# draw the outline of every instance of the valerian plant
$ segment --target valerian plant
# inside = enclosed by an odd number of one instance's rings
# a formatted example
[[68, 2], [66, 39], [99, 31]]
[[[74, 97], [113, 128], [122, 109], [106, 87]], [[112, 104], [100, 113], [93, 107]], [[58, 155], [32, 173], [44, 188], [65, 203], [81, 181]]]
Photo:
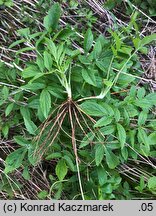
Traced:
[[[140, 157], [155, 157], [155, 132], [156, 128], [155, 115], [152, 111], [156, 100], [156, 93], [148, 93], [147, 88], [137, 86], [137, 79], [139, 79], [141, 74], [141, 68], [139, 61], [138, 53], [143, 51], [146, 45], [156, 39], [156, 34], [147, 36], [142, 39], [137, 36], [132, 38], [127, 35], [123, 37], [124, 32], [118, 33], [112, 31], [109, 40], [102, 35], [97, 36], [90, 28], [85, 33], [83, 42], [81, 44], [83, 49], [74, 49], [72, 45], [72, 39], [80, 41], [75, 30], [66, 27], [62, 29], [58, 26], [61, 13], [60, 5], [57, 3], [52, 6], [44, 20], [45, 31], [31, 34], [29, 29], [22, 29], [17, 33], [21, 35], [22, 39], [13, 43], [10, 48], [24, 42], [28, 42], [33, 45], [18, 51], [17, 55], [24, 51], [32, 50], [36, 52], [36, 60], [26, 63], [24, 70], [10, 69], [11, 76], [7, 69], [3, 70], [2, 78], [1, 99], [0, 103], [5, 111], [6, 123], [1, 120], [2, 135], [5, 137], [9, 136], [9, 131], [14, 124], [20, 125], [19, 130], [14, 137], [15, 142], [20, 146], [6, 157], [5, 173], [7, 174], [21, 167], [27, 166], [23, 170], [25, 178], [29, 179], [29, 174], [28, 167], [36, 165], [45, 161], [55, 161], [55, 166], [51, 168], [53, 173], [53, 177], [49, 176], [52, 186], [45, 196], [60, 199], [62, 192], [68, 191], [68, 199], [76, 198], [89, 199], [116, 199], [129, 198], [130, 195], [124, 193], [125, 188], [129, 188], [128, 184], [117, 171], [116, 168], [130, 159], [136, 160]], [[24, 85], [18, 82], [18, 86], [15, 85], [18, 76], [24, 81]], [[20, 130], [21, 123], [25, 128], [22, 135]], [[148, 190], [152, 190], [152, 184], [150, 179]], [[5, 85], [6, 78], [11, 83], [10, 85]], [[142, 190], [145, 188], [138, 185], [138, 190]], [[129, 46], [128, 40], [134, 44]], [[0, 68], [5, 68], [4, 64]]]

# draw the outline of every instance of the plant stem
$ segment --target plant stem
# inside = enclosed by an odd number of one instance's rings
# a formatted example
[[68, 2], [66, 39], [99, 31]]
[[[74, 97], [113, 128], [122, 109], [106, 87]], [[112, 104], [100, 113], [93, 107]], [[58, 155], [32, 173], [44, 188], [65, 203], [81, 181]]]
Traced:
[[85, 200], [84, 197], [84, 195], [82, 185], [80, 173], [79, 166], [79, 160], [78, 162], [79, 158], [78, 160], [77, 149], [75, 135], [75, 130], [73, 122], [72, 113], [70, 100], [69, 103], [69, 115], [70, 121], [72, 132], [72, 141], [73, 149], [75, 154], [76, 162], [78, 177], [79, 184], [81, 193], [82, 199]]
[[82, 200], [85, 200], [82, 186], [81, 178], [80, 174], [79, 165], [78, 159], [76, 156], [76, 163], [78, 176], [79, 184], [82, 198]]

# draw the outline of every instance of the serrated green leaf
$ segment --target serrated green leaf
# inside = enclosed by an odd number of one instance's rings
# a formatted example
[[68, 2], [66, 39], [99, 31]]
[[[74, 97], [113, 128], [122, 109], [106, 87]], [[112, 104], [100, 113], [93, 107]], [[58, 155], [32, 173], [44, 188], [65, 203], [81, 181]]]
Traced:
[[61, 88], [52, 86], [48, 86], [47, 89], [51, 95], [52, 95], [57, 98], [63, 99], [64, 98], [63, 95], [63, 90]]
[[33, 77], [29, 82], [28, 84], [31, 84], [32, 83], [39, 78], [45, 75], [43, 74], [45, 73], [39, 73]]
[[40, 160], [41, 159], [38, 155], [37, 153], [36, 155], [36, 143], [33, 143], [28, 149], [28, 159], [31, 165], [36, 166], [37, 164]]
[[44, 64], [46, 68], [50, 71], [52, 69], [52, 65], [53, 61], [52, 60], [52, 56], [46, 51], [44, 51]]
[[29, 101], [28, 107], [34, 109], [38, 109], [39, 105], [39, 99], [34, 97], [34, 99], [30, 100]]
[[8, 99], [9, 93], [9, 88], [6, 86], [5, 85], [2, 89], [2, 97], [4, 100]]
[[57, 48], [54, 43], [53, 41], [48, 38], [45, 38], [45, 41], [48, 46], [48, 48], [52, 55], [53, 55], [56, 61], [57, 58]]
[[18, 45], [26, 41], [26, 39], [20, 39], [22, 40], [18, 40], [12, 43], [9, 47], [10, 49], [16, 46], [17, 45]]
[[[97, 67], [105, 73], [108, 72], [108, 69], [111, 63], [112, 58], [112, 54], [111, 56], [103, 56], [105, 57], [101, 58], [98, 60], [96, 62]], [[109, 55], [109, 53], [107, 54]]]
[[141, 40], [140, 45], [142, 46], [146, 45], [150, 43], [154, 40], [156, 40], [156, 33], [146, 36]]
[[55, 152], [50, 154], [46, 157], [46, 160], [50, 160], [58, 158], [61, 158], [62, 156], [63, 155], [59, 152]]
[[10, 103], [7, 107], [5, 111], [5, 116], [7, 117], [13, 109], [14, 105], [14, 103]]
[[97, 167], [98, 180], [100, 185], [102, 186], [103, 185], [107, 182], [107, 173], [105, 169], [104, 168], [99, 166], [100, 167]]
[[63, 43], [59, 45], [57, 49], [57, 55], [56, 62], [59, 62], [60, 66], [61, 65], [65, 56], [65, 51], [64, 44]]
[[149, 147], [148, 137], [144, 129], [140, 128], [138, 128], [138, 140], [139, 138], [141, 142], [145, 144], [145, 145]]
[[148, 157], [150, 154], [150, 147], [149, 146], [142, 143], [140, 145], [140, 149], [139, 149], [141, 154], [146, 157]]
[[43, 72], [45, 68], [44, 61], [43, 57], [39, 55], [38, 55], [36, 60], [36, 64], [37, 64], [41, 72]]
[[4, 1], [5, 6], [10, 7], [14, 5], [13, 0], [6, 0], [8, 1]]
[[117, 130], [118, 138], [120, 142], [121, 146], [121, 148], [123, 148], [126, 141], [126, 132], [124, 128], [121, 124], [117, 123]]
[[9, 126], [10, 125], [7, 124], [3, 125], [2, 129], [1, 129], [4, 137], [6, 138], [8, 136], [9, 130]]
[[37, 130], [37, 126], [35, 125], [33, 121], [31, 121], [31, 119], [24, 118], [24, 122], [27, 130], [30, 134], [35, 135], [35, 131]]
[[107, 104], [109, 103], [103, 102], [102, 101], [101, 106], [107, 111], [107, 115], [112, 116], [114, 115], [114, 112], [111, 106], [112, 105]]
[[143, 109], [149, 109], [154, 105], [153, 102], [146, 98], [142, 98], [144, 99], [140, 99], [138, 100], [136, 99], [134, 103], [135, 105]]
[[25, 180], [30, 180], [31, 177], [30, 176], [29, 169], [27, 165], [26, 168], [25, 166], [22, 174], [22, 175]]
[[139, 88], [137, 92], [137, 96], [140, 100], [141, 99], [144, 97], [146, 92], [145, 93], [145, 88], [141, 87], [143, 88]]
[[89, 115], [94, 116], [101, 116], [106, 115], [108, 114], [106, 109], [101, 105], [95, 102], [87, 101], [84, 102], [80, 105], [81, 109]]
[[47, 198], [48, 194], [48, 192], [44, 190], [43, 190], [37, 194], [38, 198], [42, 200], [45, 200]]
[[122, 46], [118, 51], [119, 53], [123, 53], [125, 55], [126, 54], [130, 56], [133, 50], [133, 48], [129, 46], [126, 46], [122, 45]]
[[132, 39], [134, 40], [133, 41], [135, 48], [141, 51], [143, 47], [144, 49], [145, 47], [144, 46], [151, 43], [152, 41], [156, 40], [156, 34], [153, 34], [145, 36], [142, 40], [139, 38]]
[[78, 54], [78, 58], [81, 63], [85, 65], [90, 65], [91, 63], [91, 59], [89, 58], [87, 57], [89, 56], [79, 55]]
[[145, 111], [141, 111], [143, 112], [140, 112], [138, 120], [138, 124], [139, 126], [144, 125], [147, 119], [147, 112]]
[[16, 169], [20, 167], [27, 151], [28, 150], [24, 147], [20, 148], [16, 150], [7, 156], [6, 160], [4, 161], [6, 162], [5, 169], [5, 173], [7, 173], [11, 172]]
[[20, 107], [20, 111], [22, 116], [23, 117], [25, 126], [27, 130], [30, 134], [35, 135], [35, 130], [36, 132], [37, 127], [31, 119], [31, 117], [28, 107]]
[[72, 160], [69, 156], [65, 155], [64, 157], [63, 155], [63, 158], [66, 162], [67, 165], [72, 172], [73, 170], [74, 172], [75, 168], [74, 164]]
[[23, 28], [18, 30], [17, 31], [18, 35], [20, 35], [22, 37], [28, 38], [30, 34], [30, 29], [28, 28]]
[[49, 15], [45, 16], [44, 21], [44, 27], [45, 27], [47, 31], [52, 31], [50, 30], [54, 31], [57, 28], [61, 14], [61, 8], [59, 3], [55, 3], [55, 5], [54, 3], [48, 12], [48, 14]]
[[155, 132], [151, 133], [148, 137], [149, 145], [155, 145], [156, 143], [156, 133]]
[[119, 164], [120, 163], [118, 158], [110, 149], [106, 149], [105, 147], [106, 159], [106, 161], [109, 168], [112, 169], [116, 168]]
[[102, 160], [103, 160], [104, 154], [104, 146], [101, 144], [97, 144], [95, 151], [95, 161], [97, 166], [99, 166]]
[[154, 105], [155, 105], [156, 101], [156, 93], [152, 93], [148, 94], [146, 97], [145, 95], [145, 99], [149, 102], [151, 106]]
[[16, 143], [20, 145], [25, 147], [31, 144], [30, 143], [30, 142], [21, 136], [14, 136], [14, 139]]
[[57, 38], [57, 39], [66, 40], [67, 39], [72, 35], [76, 33], [70, 28], [68, 27], [64, 29], [60, 29], [62, 30], [57, 34], [56, 33], [56, 38], [54, 35], [54, 39]]
[[50, 94], [47, 89], [43, 89], [40, 95], [40, 106], [43, 114], [45, 118], [47, 118], [51, 107], [51, 98]]
[[17, 55], [21, 53], [23, 53], [29, 51], [35, 50], [35, 48], [33, 47], [26, 47], [21, 49], [20, 49], [16, 52], [16, 56]]
[[84, 37], [84, 48], [85, 52], [87, 52], [91, 49], [93, 42], [93, 35], [91, 29], [88, 29]]
[[111, 87], [113, 84], [113, 82], [107, 79], [104, 79], [103, 82], [103, 84], [107, 86], [107, 87]]
[[94, 74], [96, 72], [94, 70], [84, 69], [82, 71], [82, 77], [84, 78], [85, 82], [89, 83], [91, 85], [96, 86], [96, 78]]
[[117, 32], [116, 31], [112, 31], [112, 35], [114, 38], [116, 44], [116, 48], [117, 52], [121, 47], [122, 43], [122, 41], [119, 36]]
[[23, 118], [25, 118], [30, 119], [30, 115], [31, 117], [30, 112], [30, 111], [28, 107], [21, 106], [20, 108], [20, 112]]
[[105, 126], [111, 123], [113, 119], [112, 118], [111, 116], [105, 116], [103, 117], [99, 120], [98, 120], [94, 126], [95, 127], [100, 127]]
[[4, 104], [5, 102], [5, 100], [0, 100], [0, 106]]
[[35, 33], [34, 33], [30, 35], [29, 36], [30, 39], [34, 39], [35, 38], [43, 35], [43, 32], [37, 32]]
[[133, 117], [138, 115], [138, 110], [131, 104], [127, 105], [129, 106], [125, 106], [124, 110], [124, 114], [127, 121], [127, 123], [128, 123], [130, 119], [129, 118], [129, 117]]
[[115, 126], [113, 125], [110, 125], [100, 128], [100, 132], [104, 135], [108, 135], [113, 134], [115, 130]]
[[148, 180], [148, 187], [151, 191], [152, 190], [156, 191], [156, 176], [152, 176], [154, 177], [150, 177]]
[[141, 176], [140, 181], [140, 185], [141, 193], [146, 186], [145, 183], [144, 176]]
[[120, 112], [118, 108], [114, 107], [114, 117], [117, 123], [119, 121], [121, 116]]
[[94, 46], [93, 53], [94, 60], [95, 58], [97, 60], [99, 57], [102, 51], [102, 47], [100, 41], [97, 41]]
[[[26, 85], [22, 86], [23, 89], [28, 89], [29, 91], [29, 89], [33, 91], [40, 90], [38, 89], [43, 89], [47, 86], [45, 84], [37, 82], [33, 82], [35, 83], [29, 83]], [[28, 104], [28, 106], [29, 106], [29, 105]]]
[[126, 147], [123, 147], [121, 150], [121, 154], [125, 161], [127, 161], [128, 157], [128, 152]]
[[58, 161], [58, 163], [57, 163], [55, 171], [57, 176], [60, 181], [62, 181], [64, 179], [66, 175], [68, 170], [67, 171], [67, 167], [64, 159], [60, 159], [62, 160]]
[[129, 125], [130, 121], [130, 117], [128, 116], [130, 116], [127, 110], [127, 109], [124, 108], [123, 112], [124, 120], [125, 125]]
[[82, 148], [86, 146], [92, 142], [95, 136], [96, 135], [91, 132], [89, 132], [89, 133], [85, 135], [85, 136], [81, 142], [79, 148]]
[[23, 70], [22, 75], [23, 78], [28, 78], [36, 76], [39, 72], [39, 71], [38, 67], [34, 66], [31, 66], [27, 67], [27, 68]]
[[141, 46], [141, 44], [140, 46], [141, 42], [140, 38], [134, 38], [133, 41], [134, 47], [137, 49]]

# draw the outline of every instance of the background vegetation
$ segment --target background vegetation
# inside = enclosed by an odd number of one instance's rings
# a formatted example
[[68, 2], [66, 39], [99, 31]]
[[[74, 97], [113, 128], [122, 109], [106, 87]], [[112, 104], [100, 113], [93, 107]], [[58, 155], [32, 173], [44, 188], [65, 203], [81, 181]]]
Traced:
[[21, 1], [1, 0], [0, 5], [0, 119], [0, 199], [84, 199], [88, 200], [123, 199], [156, 199], [156, 114], [155, 105], [156, 97], [155, 40], [156, 8], [154, 1], [124, 0], [87, 0], [83, 1], [63, 0], [58, 1], [44, 0]]

